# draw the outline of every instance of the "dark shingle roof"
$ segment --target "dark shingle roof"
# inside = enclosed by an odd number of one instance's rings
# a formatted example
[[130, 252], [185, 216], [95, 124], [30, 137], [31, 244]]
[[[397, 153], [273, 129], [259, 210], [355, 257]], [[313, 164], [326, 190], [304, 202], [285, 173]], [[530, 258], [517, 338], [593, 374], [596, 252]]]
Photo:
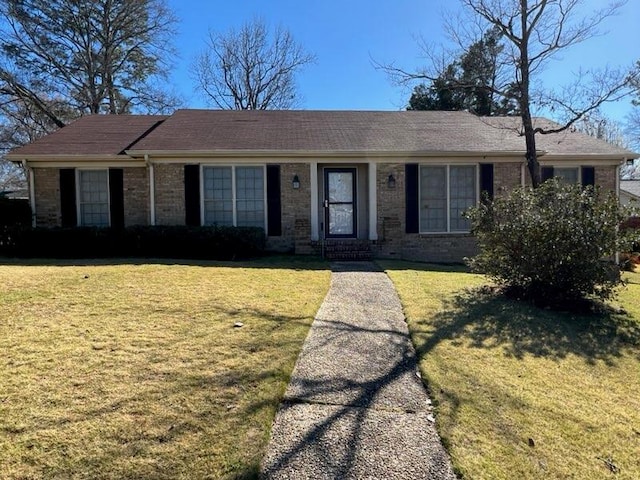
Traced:
[[84, 155], [118, 155], [122, 153], [152, 128], [167, 118], [166, 116], [144, 115], [91, 115], [82, 117], [57, 131], [25, 146], [16, 149], [11, 152], [8, 158], [25, 157], [36, 155], [67, 155], [71, 156]]
[[[518, 132], [519, 119], [478, 117], [467, 112], [421, 111], [234, 111], [212, 110], [179, 110], [170, 116], [109, 116], [105, 115], [85, 117], [49, 136], [12, 152], [11, 157], [48, 154], [55, 155], [117, 155], [125, 149], [134, 156], [149, 152], [248, 152], [283, 153], [288, 152], [376, 154], [392, 153], [511, 154], [523, 155], [525, 151], [524, 139]], [[568, 131], [558, 134], [537, 136], [538, 149], [550, 155], [604, 155], [634, 158], [638, 155], [577, 132]], [[550, 123], [544, 119], [536, 119], [538, 123]]]

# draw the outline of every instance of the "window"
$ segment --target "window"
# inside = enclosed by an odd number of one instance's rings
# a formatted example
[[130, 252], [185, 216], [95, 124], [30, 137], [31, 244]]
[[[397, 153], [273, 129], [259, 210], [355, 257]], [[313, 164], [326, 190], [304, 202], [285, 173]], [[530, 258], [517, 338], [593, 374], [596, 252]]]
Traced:
[[477, 167], [472, 165], [431, 166], [421, 165], [420, 170], [420, 231], [426, 233], [467, 232], [471, 229], [469, 220], [462, 217], [463, 213], [477, 202]]
[[108, 170], [78, 170], [78, 201], [79, 225], [84, 226], [95, 226], [102, 227], [109, 226], [109, 201]]
[[203, 224], [208, 225], [265, 227], [265, 184], [264, 167], [241, 167], [203, 167]]
[[576, 167], [572, 168], [557, 168], [557, 167], [553, 169], [553, 176], [558, 177], [561, 182], [569, 184], [575, 184], [579, 183], [579, 168]]

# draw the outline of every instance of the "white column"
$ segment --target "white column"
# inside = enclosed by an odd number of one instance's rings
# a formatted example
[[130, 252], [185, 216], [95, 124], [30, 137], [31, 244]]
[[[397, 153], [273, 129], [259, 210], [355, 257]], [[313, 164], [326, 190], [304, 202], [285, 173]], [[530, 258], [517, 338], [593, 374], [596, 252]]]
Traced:
[[311, 222], [311, 240], [315, 241], [319, 240], [319, 221], [318, 214], [319, 210], [318, 197], [318, 167], [317, 162], [310, 162], [310, 178], [311, 210], [310, 214]]
[[149, 162], [148, 155], [145, 155], [145, 160], [148, 166], [149, 170], [149, 197], [150, 219], [150, 225], [153, 226], [156, 224], [155, 195], [155, 181], [154, 168], [153, 164]]
[[378, 240], [377, 229], [377, 164], [374, 162], [369, 162], [368, 167], [368, 197], [369, 205], [369, 240]]
[[23, 165], [28, 174], [29, 203], [31, 208], [32, 222], [32, 227], [36, 228], [36, 212], [35, 189], [35, 177], [33, 169], [29, 167], [26, 160], [23, 160]]

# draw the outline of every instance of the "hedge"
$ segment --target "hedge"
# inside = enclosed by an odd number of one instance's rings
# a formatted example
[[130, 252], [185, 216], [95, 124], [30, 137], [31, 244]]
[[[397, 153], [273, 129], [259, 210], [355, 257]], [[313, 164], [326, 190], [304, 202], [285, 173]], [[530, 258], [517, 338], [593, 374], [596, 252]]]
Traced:
[[28, 200], [18, 199], [11, 199], [3, 197], [0, 197], [0, 226], [8, 226], [21, 225], [28, 227], [31, 223], [31, 209]]
[[176, 226], [135, 226], [122, 229], [89, 227], [63, 228], [29, 228], [18, 226], [0, 226], [0, 256], [28, 258], [100, 258], [123, 257], [202, 259], [229, 260], [253, 257], [263, 254], [265, 245], [265, 233], [262, 228], [246, 227], [198, 227]]

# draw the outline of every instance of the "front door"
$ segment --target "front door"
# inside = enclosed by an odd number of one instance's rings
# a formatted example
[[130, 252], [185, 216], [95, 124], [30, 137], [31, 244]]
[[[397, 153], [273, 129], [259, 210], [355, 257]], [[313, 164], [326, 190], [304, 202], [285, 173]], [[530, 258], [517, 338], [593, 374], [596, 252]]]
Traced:
[[324, 170], [324, 187], [325, 234], [327, 238], [352, 238], [356, 236], [357, 229], [356, 214], [357, 209], [356, 200], [356, 168], [328, 168]]

